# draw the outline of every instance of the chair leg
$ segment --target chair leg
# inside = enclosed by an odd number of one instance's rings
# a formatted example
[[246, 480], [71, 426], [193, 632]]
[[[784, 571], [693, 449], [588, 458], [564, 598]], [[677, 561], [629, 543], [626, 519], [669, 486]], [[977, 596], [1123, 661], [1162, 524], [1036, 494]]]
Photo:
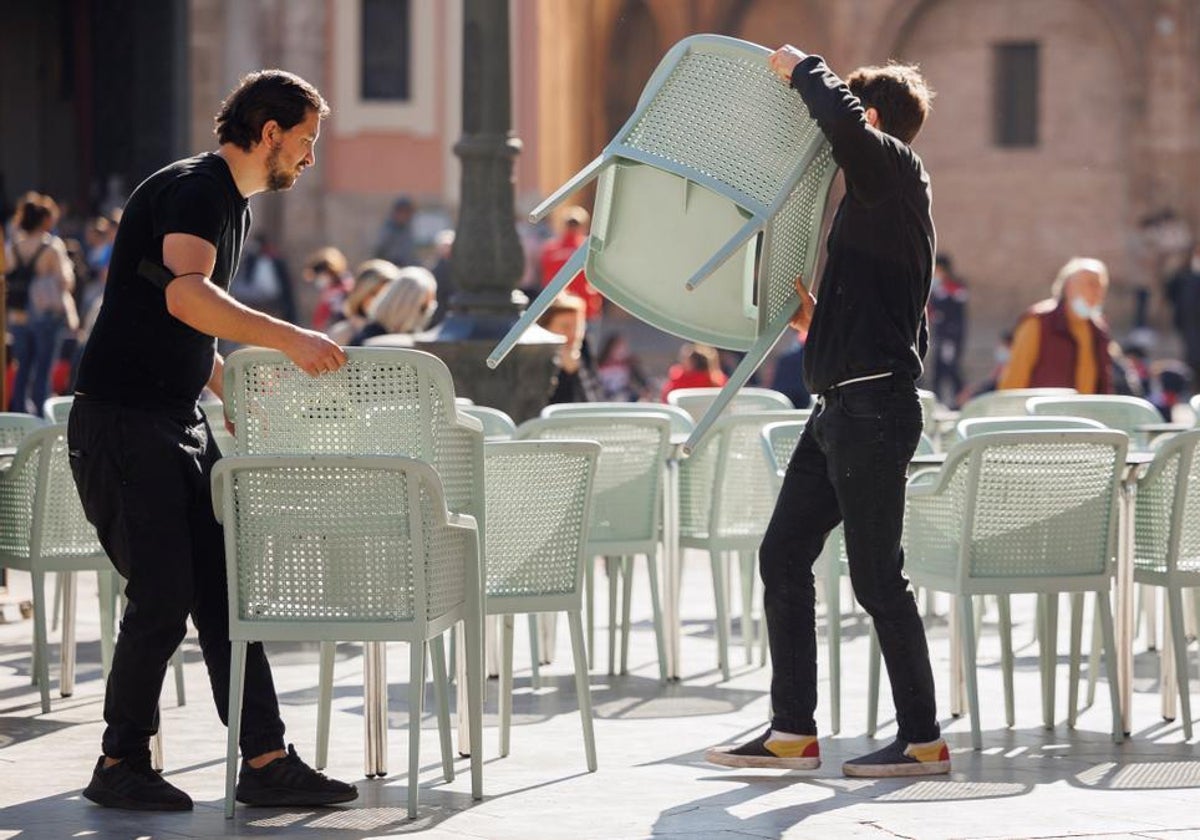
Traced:
[[616, 670], [616, 640], [617, 618], [617, 606], [620, 557], [605, 557], [605, 564], [608, 586], [608, 675], [614, 675]]
[[[418, 802], [420, 758], [420, 739], [425, 687], [425, 644], [415, 640], [410, 646], [409, 722], [408, 767], [408, 794], [407, 801], [408, 815], [410, 819], [416, 818]], [[478, 745], [473, 745], [473, 751], [478, 750]]]
[[1113, 742], [1120, 743], [1123, 739], [1123, 731], [1116, 659], [1117, 652], [1111, 606], [1108, 592], [1097, 592], [1096, 603], [1096, 611], [1099, 615], [1102, 636], [1104, 644], [1104, 657], [1109, 689], [1113, 726]]
[[597, 764], [588, 668], [586, 662], [586, 652], [583, 645], [583, 632], [581, 616], [578, 612], [572, 611], [567, 614], [572, 644], [576, 689], [583, 730], [586, 759], [589, 772], [596, 772]]
[[741, 628], [743, 645], [745, 650], [745, 664], [749, 666], [753, 665], [754, 627], [753, 607], [754, 601], [754, 552], [737, 552], [740, 574], [742, 602]]
[[867, 697], [868, 706], [867, 715], [867, 737], [874, 737], [878, 727], [878, 712], [880, 696], [881, 670], [881, 652], [875, 627], [871, 620], [869, 632], [868, 688]]
[[184, 661], [182, 647], [182, 643], [175, 651], [171, 660], [174, 672], [175, 688], [177, 699], [177, 706], [182, 707], [186, 705], [186, 700], [184, 676]]
[[452, 782], [455, 777], [449, 706], [449, 692], [443, 636], [440, 635], [427, 641], [433, 679], [435, 709], [438, 721], [439, 739], [443, 768], [443, 777], [446, 782]]
[[1012, 637], [1011, 598], [1008, 594], [1000, 594], [997, 598], [1001, 652], [1001, 665], [1004, 685], [1006, 724], [1010, 729], [1015, 725], [1014, 678], [1014, 661]]
[[1185, 740], [1192, 740], [1192, 721], [1190, 705], [1187, 652], [1187, 641], [1184, 629], [1183, 602], [1181, 588], [1177, 586], [1170, 586], [1166, 588], [1168, 603], [1167, 608], [1170, 616], [1175, 668], [1175, 677], [1179, 694], [1179, 712], [1183, 722], [1183, 729]]
[[963, 669], [966, 683], [968, 708], [971, 722], [972, 747], [977, 751], [982, 749], [982, 740], [976, 666], [976, 643], [972, 596], [962, 595], [957, 598], [959, 609], [962, 638]]
[[589, 668], [595, 667], [595, 614], [594, 598], [595, 558], [590, 556], [584, 559], [584, 579], [585, 589], [584, 608], [587, 614], [587, 651]]
[[363, 676], [365, 701], [364, 706], [364, 722], [367, 746], [365, 758], [365, 774], [368, 778], [387, 775], [388, 770], [387, 753], [387, 729], [388, 697], [386, 667], [386, 642], [376, 641], [364, 644], [364, 671]]
[[1068, 728], [1074, 728], [1076, 723], [1078, 710], [1079, 684], [1081, 665], [1082, 632], [1084, 605], [1083, 592], [1075, 592], [1070, 595], [1071, 616], [1069, 662], [1068, 711]]
[[1054, 728], [1055, 680], [1057, 650], [1056, 646], [1057, 632], [1057, 608], [1058, 597], [1057, 593], [1039, 595], [1039, 609], [1042, 625], [1040, 662], [1041, 666], [1042, 688], [1043, 722], [1045, 728], [1050, 729]]
[[513, 679], [513, 655], [514, 616], [510, 614], [501, 616], [501, 667], [498, 704], [499, 712], [500, 756], [505, 757], [509, 754], [512, 707]]
[[328, 749], [330, 730], [333, 674], [336, 647], [334, 642], [322, 641], [320, 645], [318, 687], [318, 703], [317, 740], [314, 764], [316, 769], [321, 770], [328, 766]]
[[244, 688], [244, 669], [247, 647], [247, 641], [233, 641], [231, 645], [230, 678], [226, 764], [225, 809], [225, 816], [228, 820], [233, 817], [234, 811], [238, 756]]
[[541, 687], [540, 674], [541, 657], [540, 646], [539, 617], [537, 613], [527, 613], [531, 667], [531, 686], [535, 691]]
[[44, 589], [45, 574], [41, 572], [32, 572], [34, 639], [34, 666], [33, 682], [39, 686], [42, 715], [50, 713], [48, 653], [48, 646], [46, 624], [47, 619]]
[[60, 651], [60, 696], [69, 697], [73, 695], [75, 678], [77, 597], [77, 576], [75, 572], [63, 572], [58, 575], [63, 581], [63, 612]]
[[[841, 580], [839, 554], [840, 550], [837, 537], [833, 536], [827, 542], [825, 551], [828, 555], [824, 557], [827, 566], [826, 583], [826, 603], [830, 683], [831, 730], [834, 735], [840, 732], [841, 716], [841, 662], [840, 653], [841, 631]], [[874, 735], [874, 713], [877, 709], [877, 697], [873, 700], [868, 692], [868, 735]]]
[[623, 675], [628, 673], [628, 657], [630, 640], [632, 588], [633, 584], [633, 556], [624, 556], [621, 561], [619, 567], [622, 580], [622, 599], [621, 640], [619, 673]]
[[58, 630], [62, 606], [64, 578], [70, 572], [59, 572], [54, 574], [55, 581], [50, 628], [52, 632]]
[[1158, 587], [1144, 585], [1137, 586], [1140, 603], [1138, 612], [1145, 618], [1142, 628], [1145, 632], [1147, 649], [1153, 651], [1158, 648], [1157, 629], [1158, 621], [1157, 617], [1158, 595]]
[[1158, 652], [1160, 671], [1160, 700], [1162, 717], [1165, 721], [1172, 722], [1178, 717], [1178, 688], [1174, 652], [1176, 636], [1172, 628], [1172, 617], [1168, 595], [1162, 615], [1162, 644]]
[[483, 700], [482, 683], [482, 628], [478, 613], [473, 615], [469, 613], [464, 622], [463, 646], [466, 663], [465, 681], [467, 685], [467, 716], [470, 742], [473, 746], [470, 756], [472, 799], [479, 800], [483, 798], [482, 781], [482, 704]]
[[1088, 671], [1087, 692], [1085, 704], [1089, 708], [1095, 703], [1095, 695], [1099, 672], [1103, 642], [1103, 637], [1101, 623], [1101, 617], [1098, 610], [1093, 609], [1092, 633], [1088, 665]]
[[659, 585], [659, 573], [656, 555], [652, 552], [647, 555], [647, 570], [649, 581], [652, 612], [658, 660], [660, 682], [666, 683], [667, 679], [667, 661], [663, 615]]
[[718, 648], [718, 661], [723, 681], [728, 681], [730, 676], [728, 629], [728, 614], [725, 595], [726, 590], [724, 578], [724, 568], [720, 554], [716, 552], [710, 552], [710, 560], [716, 608], [716, 632]]
[[114, 608], [116, 572], [99, 569], [97, 576], [99, 599], [102, 674], [106, 681], [111, 668], [114, 645], [115, 612]]
[[162, 720], [160, 707], [158, 717], [158, 727], [150, 741], [151, 767], [154, 771], [161, 773], [165, 767], [164, 744], [164, 737], [163, 732], [164, 724]]

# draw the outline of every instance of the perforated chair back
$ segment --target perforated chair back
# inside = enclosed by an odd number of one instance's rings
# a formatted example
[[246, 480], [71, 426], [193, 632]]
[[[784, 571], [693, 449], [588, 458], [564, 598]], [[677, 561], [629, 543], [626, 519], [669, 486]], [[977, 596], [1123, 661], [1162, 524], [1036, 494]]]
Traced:
[[15, 412], [0, 412], [0, 446], [7, 448], [16, 447], [31, 433], [43, 428], [47, 425], [44, 420], [33, 415]]
[[429, 353], [405, 348], [347, 348], [348, 362], [336, 372], [310, 377], [278, 351], [245, 348], [230, 355], [225, 364], [226, 411], [235, 423], [237, 455], [281, 454], [404, 455], [431, 464], [439, 475], [452, 511], [474, 515], [483, 530], [483, 424], [458, 412], [450, 373], [442, 361]]
[[974, 397], [961, 406], [959, 413], [959, 421], [981, 417], [1014, 416], [1027, 416], [1026, 403], [1030, 398], [1044, 396], [1067, 396], [1077, 393], [1073, 388], [1031, 388], [1029, 389], [1011, 389], [988, 392]]
[[907, 571], [916, 583], [963, 594], [1106, 590], [1114, 551], [1119, 478], [1124, 468], [1128, 438], [1122, 432], [1090, 431], [1005, 432], [977, 435], [954, 446], [940, 472], [917, 478], [910, 484], [905, 526]]
[[1196, 445], [1200, 440], [1200, 429], [1177, 434], [1162, 443], [1155, 451], [1154, 459], [1138, 482], [1135, 522], [1135, 574], [1154, 573], [1163, 578], [1170, 576], [1186, 586], [1200, 586], [1200, 463], [1195, 456]]
[[769, 423], [763, 427], [761, 439], [770, 479], [774, 483], [777, 493], [788, 465], [798, 443], [807, 421], [798, 419]]
[[1103, 424], [1090, 418], [1065, 416], [1048, 416], [1000, 417], [977, 417], [959, 421], [956, 426], [957, 440], [964, 440], [977, 435], [1006, 431], [1034, 431], [1080, 429], [1103, 429], [1108, 428]]
[[499, 441], [510, 440], [515, 433], [516, 425], [509, 415], [498, 409], [477, 405], [473, 404], [458, 404], [458, 411], [479, 421], [483, 428], [483, 433], [486, 441]]
[[43, 413], [46, 419], [51, 423], [58, 424], [67, 422], [74, 399], [74, 395], [65, 395], [63, 396], [55, 396], [47, 398], [43, 404]]
[[1094, 419], [1108, 428], [1122, 431], [1129, 435], [1136, 449], [1147, 448], [1147, 435], [1138, 430], [1139, 426], [1162, 423], [1162, 416], [1154, 405], [1147, 400], [1138, 397], [1119, 395], [1077, 395], [1063, 397], [1034, 397], [1027, 400], [1027, 412], [1031, 415], [1073, 416]]
[[487, 533], [486, 605], [489, 613], [548, 612], [582, 608], [582, 578], [587, 542], [593, 478], [602, 447], [593, 441], [541, 441], [490, 442], [485, 448], [486, 482], [490, 526]]
[[[755, 413], [765, 411], [786, 410], [794, 408], [789, 398], [782, 393], [769, 388], [745, 387], [736, 392], [723, 408], [724, 414]], [[667, 393], [667, 402], [687, 412], [694, 421], [699, 421], [721, 395], [722, 388], [680, 388]]]
[[[737, 392], [781, 336], [797, 306], [795, 277], [813, 277], [829, 186], [836, 168], [827, 141], [795, 92], [769, 71], [766, 48], [724, 36], [700, 35], [684, 39], [669, 50], [648, 82], [633, 114], [600, 155], [531, 214], [536, 221], [593, 178], [599, 177], [590, 238], [565, 265], [488, 359], [495, 366], [561, 289], [583, 268], [596, 289], [627, 311], [665, 331], [685, 339], [747, 353], [711, 412], [699, 422], [688, 447], [693, 447], [720, 412], [720, 402]], [[696, 243], [713, 243], [712, 249], [698, 248]]]
[[612, 413], [625, 414], [632, 412], [664, 415], [671, 421], [671, 435], [676, 437], [689, 435], [694, 427], [693, 418], [689, 413], [676, 406], [651, 402], [610, 402], [599, 401], [593, 402], [551, 404], [542, 409], [540, 417], [553, 417], [589, 415], [605, 416]]
[[592, 555], [640, 554], [655, 550], [659, 536], [661, 512], [660, 498], [663, 469], [670, 447], [671, 422], [666, 416], [632, 412], [624, 415], [586, 416], [563, 415], [532, 419], [518, 427], [517, 438], [521, 440], [591, 440], [601, 445], [593, 487], [589, 550]]

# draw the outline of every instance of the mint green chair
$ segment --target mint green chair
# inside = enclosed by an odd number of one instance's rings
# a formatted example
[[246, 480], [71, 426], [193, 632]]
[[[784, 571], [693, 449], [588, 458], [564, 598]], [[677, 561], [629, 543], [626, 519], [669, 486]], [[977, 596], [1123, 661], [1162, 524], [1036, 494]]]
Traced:
[[494, 367], [582, 268], [595, 288], [626, 311], [675, 336], [747, 354], [700, 423], [685, 448], [693, 448], [732, 395], [742, 386], [783, 334], [798, 305], [794, 284], [797, 275], [813, 279], [828, 189], [836, 168], [827, 142], [796, 92], [769, 71], [766, 48], [724, 36], [696, 35], [674, 45], [651, 76], [632, 115], [600, 155], [530, 214], [535, 222], [593, 179], [598, 179], [590, 237], [556, 275], [487, 360]]
[[1027, 413], [1031, 415], [1073, 416], [1094, 419], [1108, 428], [1122, 431], [1129, 435], [1134, 448], [1143, 450], [1148, 448], [1148, 435], [1138, 430], [1138, 426], [1162, 423], [1162, 416], [1154, 405], [1147, 400], [1137, 397], [1121, 395], [1088, 395], [1078, 394], [1064, 397], [1033, 397], [1026, 402]]
[[[449, 369], [434, 355], [409, 348], [347, 348], [348, 362], [336, 372], [313, 378], [299, 369], [283, 353], [259, 348], [240, 349], [226, 358], [224, 380], [225, 412], [235, 424], [237, 453], [244, 455], [404, 455], [430, 464], [440, 477], [450, 511], [472, 516], [481, 534], [486, 534], [482, 423], [459, 412]], [[368, 693], [365, 766], [367, 776], [386, 774], [386, 695], [382, 647], [368, 643], [363, 671]], [[321, 646], [318, 733], [315, 765], [322, 768], [326, 762], [335, 648], [332, 639]], [[448, 707], [439, 705], [444, 764], [449, 762]], [[446, 683], [439, 641], [432, 646], [435, 686]]]
[[[780, 392], [767, 388], [743, 387], [728, 400], [723, 411], [727, 414], [735, 414], [768, 411], [790, 410], [795, 408], [788, 397]], [[710, 408], [721, 395], [723, 388], [681, 388], [667, 393], [667, 403], [682, 409], [688, 413], [694, 422], [699, 422]], [[805, 405], [801, 410], [808, 410]]]
[[65, 425], [45, 427], [38, 418], [29, 418], [37, 422], [26, 424], [29, 430], [20, 441], [15, 458], [7, 469], [0, 472], [0, 566], [31, 573], [33, 596], [33, 679], [39, 688], [42, 714], [50, 712], [45, 573], [54, 571], [65, 577], [61, 657], [60, 694], [65, 697], [73, 695], [75, 654], [75, 572], [96, 570], [99, 584], [102, 668], [106, 675], [112, 659], [116, 573], [84, 513], [68, 462]]
[[1101, 430], [1109, 428], [1099, 421], [1084, 417], [1044, 415], [1046, 416], [1012, 416], [978, 417], [959, 420], [956, 426], [956, 440], [961, 441], [982, 434], [1010, 431], [1084, 430], [1088, 429]]
[[509, 415], [498, 409], [472, 404], [466, 405], [459, 405], [458, 409], [460, 413], [474, 418], [480, 422], [483, 428], [484, 437], [486, 442], [510, 440], [516, 432], [516, 425]]
[[587, 768], [593, 773], [597, 768], [586, 651], [582, 626], [583, 590], [582, 581], [592, 497], [592, 484], [602, 446], [592, 441], [517, 441], [489, 443], [485, 446], [486, 490], [491, 526], [487, 531], [486, 614], [503, 616], [499, 702], [500, 716], [500, 755], [509, 755], [513, 682], [513, 615], [520, 614], [567, 613], [573, 653], [576, 692], [582, 721]]
[[43, 406], [44, 417], [50, 422], [56, 424], [62, 424], [67, 422], [74, 399], [73, 395], [52, 396], [45, 400]]
[[1011, 389], [994, 391], [981, 394], [967, 401], [959, 408], [959, 421], [980, 417], [1023, 416], [1027, 415], [1026, 404], [1030, 398], [1047, 396], [1062, 397], [1076, 394], [1075, 388], [1029, 388], [1027, 389]]
[[[658, 657], [661, 679], [666, 680], [666, 657], [656, 555], [661, 537], [663, 472], [670, 450], [671, 422], [665, 415], [637, 412], [596, 415], [558, 415], [531, 419], [518, 427], [517, 440], [591, 440], [601, 445], [594, 481], [585, 573], [590, 579], [595, 555], [604, 556], [609, 573], [609, 673], [616, 673], [617, 588], [618, 568], [625, 573], [625, 612], [627, 616], [632, 586], [632, 560], [638, 554], [646, 557]], [[593, 610], [593, 587], [585, 580], [585, 600], [590, 616]], [[629, 626], [623, 622], [623, 650], [627, 655]], [[594, 642], [588, 639], [588, 651], [594, 662]]]
[[[1170, 631], [1169, 648], [1173, 651], [1174, 678], [1177, 686], [1185, 740], [1191, 740], [1193, 732], [1189, 683], [1189, 670], [1182, 589], [1200, 587], [1200, 462], [1196, 457], [1196, 448], [1200, 438], [1200, 430], [1192, 430], [1175, 436], [1159, 446], [1150, 465], [1139, 478], [1135, 510], [1135, 536], [1134, 581], [1139, 584], [1161, 587], [1166, 591], [1167, 609]], [[1170, 681], [1163, 679], [1164, 694]]]
[[34, 415], [16, 412], [0, 412], [0, 447], [9, 448], [16, 448], [30, 433], [46, 427], [47, 423], [41, 418]]
[[667, 417], [670, 421], [672, 438], [682, 438], [690, 434], [694, 427], [694, 418], [690, 413], [677, 406], [654, 402], [620, 402], [598, 401], [592, 402], [551, 404], [542, 409], [540, 416], [549, 417], [588, 415], [598, 415], [605, 416], [611, 413], [625, 413], [629, 412], [657, 414]]
[[754, 585], [757, 552], [774, 508], [778, 489], [768, 478], [768, 462], [761, 443], [763, 431], [767, 425], [804, 416], [805, 412], [794, 410], [779, 410], [727, 415], [717, 419], [712, 431], [682, 463], [680, 474], [680, 546], [708, 551], [711, 565], [716, 605], [716, 631], [720, 669], [724, 680], [730, 679], [729, 632], [729, 611], [726, 599], [726, 558], [728, 553], [738, 553], [743, 597], [742, 627], [748, 665], [751, 661]]
[[[1113, 739], [1122, 740], [1111, 608], [1109, 603], [1115, 547], [1119, 485], [1129, 438], [1114, 431], [1006, 432], [975, 436], [953, 447], [942, 469], [919, 472], [910, 479], [904, 531], [907, 575], [917, 585], [956, 596], [974, 749], [982, 749], [979, 700], [976, 679], [976, 648], [972, 596], [1026, 593], [1094, 592], [1103, 635], [1113, 717]], [[1053, 668], [1043, 668], [1043, 714], [1052, 703]], [[1006, 707], [1011, 708], [1011, 651], [1004, 649]], [[1044, 658], [1053, 663], [1054, 635], [1043, 625]], [[1047, 622], [1044, 609], [1038, 621]]]
[[219, 460], [212, 474], [214, 511], [224, 527], [229, 586], [231, 655], [227, 742], [225, 816], [233, 817], [246, 653], [249, 642], [284, 641], [406, 641], [410, 644], [408, 817], [417, 816], [421, 722], [426, 670], [425, 646], [458, 622], [465, 622], [466, 676], [471, 749], [471, 786], [473, 799], [482, 799], [482, 564], [478, 526], [471, 516], [450, 513], [438, 474], [427, 463], [398, 456], [235, 456]]

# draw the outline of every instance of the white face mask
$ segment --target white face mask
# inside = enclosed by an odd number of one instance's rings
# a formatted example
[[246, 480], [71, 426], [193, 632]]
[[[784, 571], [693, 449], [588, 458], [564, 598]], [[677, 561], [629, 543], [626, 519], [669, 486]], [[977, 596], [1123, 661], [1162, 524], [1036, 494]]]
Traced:
[[1001, 346], [994, 349], [994, 359], [997, 364], [1006, 364], [1009, 360], [1011, 356], [1011, 350], [1007, 347]]
[[1075, 315], [1082, 319], [1086, 319], [1095, 320], [1101, 317], [1103, 309], [1102, 304], [1098, 304], [1090, 307], [1084, 298], [1077, 296], [1072, 296], [1069, 301], [1070, 308]]

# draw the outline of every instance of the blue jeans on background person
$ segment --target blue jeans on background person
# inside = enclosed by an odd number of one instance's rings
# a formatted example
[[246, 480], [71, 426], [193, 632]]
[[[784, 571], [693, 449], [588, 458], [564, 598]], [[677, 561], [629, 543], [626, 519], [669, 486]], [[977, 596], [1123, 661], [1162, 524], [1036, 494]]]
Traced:
[[907, 469], [922, 430], [922, 412], [913, 379], [895, 373], [890, 377], [836, 387], [825, 392], [808, 421], [788, 467], [772, 518], [760, 547], [760, 566], [764, 587], [764, 607], [773, 667], [771, 694], [774, 730], [816, 735], [817, 673], [814, 565], [831, 530], [843, 522], [851, 581], [857, 599], [873, 620], [892, 687], [900, 740], [918, 744], [939, 739], [933, 678], [924, 628], [903, 570], [902, 534]]
[[43, 405], [50, 392], [50, 379], [62, 328], [65, 323], [63, 317], [56, 313], [31, 314], [26, 324], [9, 326], [13, 339], [12, 354], [18, 365], [9, 404], [9, 411], [43, 415]]

